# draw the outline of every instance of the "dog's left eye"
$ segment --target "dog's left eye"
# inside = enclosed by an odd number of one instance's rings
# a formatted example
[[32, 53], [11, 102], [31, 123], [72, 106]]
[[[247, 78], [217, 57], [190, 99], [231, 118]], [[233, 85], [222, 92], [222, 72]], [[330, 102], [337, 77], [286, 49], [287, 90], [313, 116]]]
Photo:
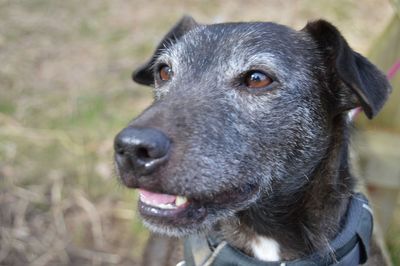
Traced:
[[261, 71], [255, 70], [256, 71], [251, 71], [246, 73], [244, 77], [244, 81], [245, 85], [249, 88], [262, 88], [266, 87], [272, 83], [273, 81], [269, 76]]
[[159, 76], [162, 81], [166, 81], [170, 80], [173, 74], [172, 68], [169, 66], [165, 64], [159, 67]]

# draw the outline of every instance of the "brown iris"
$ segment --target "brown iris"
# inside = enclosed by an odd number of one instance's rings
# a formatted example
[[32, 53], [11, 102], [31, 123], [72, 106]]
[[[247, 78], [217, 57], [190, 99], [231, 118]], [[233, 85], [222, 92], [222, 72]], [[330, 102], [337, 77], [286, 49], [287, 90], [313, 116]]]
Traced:
[[162, 81], [166, 81], [170, 80], [173, 74], [172, 68], [170, 66], [166, 65], [162, 65], [159, 69], [159, 76]]
[[266, 87], [272, 83], [273, 81], [271, 78], [264, 73], [260, 71], [250, 71], [245, 75], [244, 80], [245, 85], [249, 88], [262, 88]]

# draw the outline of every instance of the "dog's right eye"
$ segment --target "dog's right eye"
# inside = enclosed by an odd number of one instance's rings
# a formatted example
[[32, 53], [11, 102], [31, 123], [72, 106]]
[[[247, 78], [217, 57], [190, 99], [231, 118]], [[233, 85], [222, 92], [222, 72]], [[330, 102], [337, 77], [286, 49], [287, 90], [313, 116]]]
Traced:
[[164, 64], [159, 67], [159, 76], [162, 81], [166, 81], [170, 80], [173, 74], [172, 68], [169, 66], [165, 64]]
[[244, 82], [247, 87], [250, 88], [262, 88], [266, 87], [272, 83], [273, 81], [268, 75], [261, 71], [255, 70], [253, 71], [251, 71], [245, 74], [244, 78]]

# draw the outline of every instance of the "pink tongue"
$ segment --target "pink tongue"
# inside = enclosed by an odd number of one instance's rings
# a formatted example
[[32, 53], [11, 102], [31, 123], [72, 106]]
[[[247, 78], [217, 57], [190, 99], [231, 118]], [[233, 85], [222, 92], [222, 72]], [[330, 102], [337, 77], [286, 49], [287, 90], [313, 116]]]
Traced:
[[163, 204], [174, 203], [176, 196], [165, 194], [154, 193], [143, 189], [139, 189], [140, 197], [146, 201], [151, 203], [154, 204]]

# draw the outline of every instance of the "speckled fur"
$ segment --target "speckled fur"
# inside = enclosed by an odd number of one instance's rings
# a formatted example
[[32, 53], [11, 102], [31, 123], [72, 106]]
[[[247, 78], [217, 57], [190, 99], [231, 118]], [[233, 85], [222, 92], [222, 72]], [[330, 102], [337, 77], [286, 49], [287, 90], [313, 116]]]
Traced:
[[[321, 21], [308, 24], [305, 29], [298, 31], [273, 23], [229, 23], [209, 25], [199, 25], [187, 17], [179, 22], [160, 44], [151, 60], [134, 74], [134, 79], [140, 83], [154, 86], [155, 102], [128, 126], [158, 128], [171, 138], [173, 146], [169, 162], [149, 177], [135, 177], [126, 172], [120, 175], [132, 187], [140, 187], [159, 192], [185, 196], [199, 203], [208, 215], [199, 222], [177, 226], [170, 221], [165, 223], [148, 219], [143, 220], [152, 231], [177, 236], [203, 232], [213, 232], [221, 236], [234, 246], [252, 255], [249, 243], [255, 236], [260, 235], [273, 239], [281, 246], [281, 258], [287, 260], [298, 258], [317, 250], [324, 251], [329, 249], [328, 241], [337, 233], [355, 182], [349, 171], [348, 162], [348, 140], [349, 130], [347, 111], [361, 105], [370, 117], [377, 113], [383, 104], [390, 90], [390, 86], [382, 74], [364, 58], [352, 51], [336, 29], [327, 22]], [[243, 86], [238, 77], [250, 69], [260, 69], [273, 76], [275, 83], [270, 90], [251, 91]], [[170, 81], [163, 83], [154, 78], [159, 65], [165, 63], [170, 65], [175, 73]], [[349, 71], [358, 71], [362, 81], [355, 80]], [[358, 62], [353, 69], [348, 69], [353, 61]], [[370, 88], [367, 82], [381, 85]]]

